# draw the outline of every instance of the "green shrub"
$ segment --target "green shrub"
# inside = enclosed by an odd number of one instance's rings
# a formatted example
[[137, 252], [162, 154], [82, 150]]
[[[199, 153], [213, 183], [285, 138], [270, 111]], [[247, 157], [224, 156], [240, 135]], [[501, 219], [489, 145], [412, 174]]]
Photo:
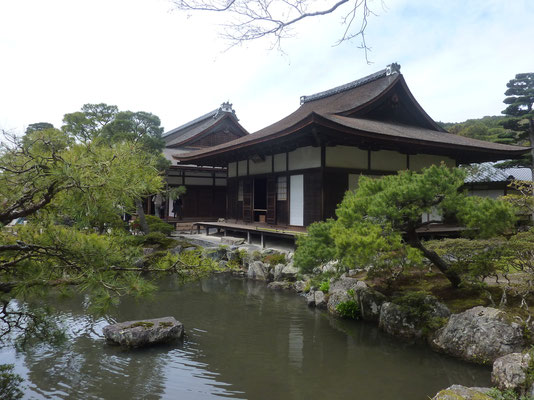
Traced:
[[294, 256], [295, 266], [299, 269], [301, 273], [311, 273], [313, 269], [335, 258], [336, 250], [334, 240], [331, 235], [331, 230], [334, 223], [334, 219], [329, 219], [324, 222], [315, 222], [308, 227], [308, 235], [300, 235], [297, 239], [297, 247]]
[[320, 285], [319, 286], [319, 290], [325, 293], [329, 293], [330, 283], [329, 279], [325, 279], [327, 280], [322, 281]]
[[530, 396], [516, 394], [513, 390], [509, 389], [504, 391], [502, 391], [496, 388], [493, 388], [487, 393], [492, 399], [497, 400], [534, 400], [534, 397]]
[[0, 364], [0, 394], [2, 399], [7, 400], [11, 400], [20, 399], [23, 397], [23, 393], [20, 389], [20, 384], [24, 381], [19, 375], [12, 372], [14, 367], [14, 364]]
[[147, 223], [149, 227], [149, 231], [152, 232], [160, 232], [166, 235], [167, 236], [174, 230], [173, 226], [163, 221], [159, 218], [155, 216], [151, 215], [147, 215], [146, 218]]
[[280, 253], [276, 253], [274, 254], [268, 255], [264, 257], [263, 262], [268, 264], [273, 267], [279, 264], [286, 264], [287, 262], [285, 254]]
[[361, 312], [360, 306], [355, 297], [355, 293], [353, 289], [349, 289], [346, 294], [351, 298], [345, 302], [341, 302], [336, 306], [336, 310], [340, 317], [350, 319], [359, 319]]

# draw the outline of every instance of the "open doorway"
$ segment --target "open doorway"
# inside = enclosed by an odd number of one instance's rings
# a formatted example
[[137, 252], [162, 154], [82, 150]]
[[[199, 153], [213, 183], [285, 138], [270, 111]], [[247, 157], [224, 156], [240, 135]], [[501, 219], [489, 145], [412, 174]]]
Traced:
[[267, 211], [267, 178], [255, 178], [253, 187], [253, 213], [255, 222], [265, 222], [266, 215]]

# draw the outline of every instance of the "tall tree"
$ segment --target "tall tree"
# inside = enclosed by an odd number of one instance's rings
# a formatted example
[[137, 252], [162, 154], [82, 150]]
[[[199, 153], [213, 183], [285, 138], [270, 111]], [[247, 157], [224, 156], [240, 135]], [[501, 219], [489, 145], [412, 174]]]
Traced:
[[459, 169], [450, 169], [442, 165], [428, 168], [419, 173], [404, 171], [378, 179], [360, 176], [358, 191], [348, 191], [336, 211], [337, 220], [317, 223], [323, 225], [309, 230], [309, 235], [300, 239], [295, 254], [295, 262], [303, 271], [315, 267], [314, 262], [325, 262], [328, 258], [337, 260], [348, 269], [359, 267], [369, 267], [370, 272], [382, 272], [387, 274], [406, 265], [417, 265], [423, 256], [449, 279], [453, 287], [457, 287], [461, 282], [461, 278], [457, 271], [453, 270], [449, 262], [427, 247], [420, 237], [420, 228], [439, 221], [423, 221], [421, 216], [426, 213], [437, 213], [454, 218], [478, 236], [487, 237], [512, 227], [515, 220], [515, 214], [511, 205], [503, 201], [466, 195], [458, 190], [464, 185], [465, 173]]
[[[160, 119], [153, 114], [146, 112], [119, 111], [117, 106], [101, 103], [99, 104], [86, 104], [82, 107], [81, 111], [65, 115], [62, 129], [79, 140], [86, 142], [90, 141], [96, 144], [112, 146], [118, 143], [127, 142], [136, 144], [143, 150], [155, 158], [157, 168], [161, 171], [168, 167], [169, 163], [162, 155], [164, 144], [162, 137], [163, 130]], [[137, 197], [135, 202], [141, 228], [146, 233], [150, 232], [146, 221], [141, 197]], [[148, 190], [144, 195], [151, 194]]]
[[[519, 73], [507, 83], [507, 88], [505, 95], [504, 103], [509, 105], [501, 112], [507, 116], [502, 125], [506, 128], [512, 131], [511, 136], [516, 144], [520, 144], [534, 146], [534, 113], [533, 107], [534, 103], [534, 73]], [[533, 147], [530, 154], [520, 159], [500, 164], [502, 166], [518, 166], [531, 168], [534, 177], [534, 147]]]

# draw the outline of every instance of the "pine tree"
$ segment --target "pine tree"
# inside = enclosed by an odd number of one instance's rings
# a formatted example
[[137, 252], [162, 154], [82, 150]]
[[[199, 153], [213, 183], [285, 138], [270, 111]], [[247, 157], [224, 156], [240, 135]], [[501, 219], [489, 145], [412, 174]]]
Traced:
[[[509, 105], [501, 112], [508, 117], [502, 123], [503, 127], [512, 130], [513, 137], [516, 144], [526, 145], [530, 146], [534, 145], [534, 112], [533, 108], [534, 102], [534, 73], [519, 73], [506, 84], [508, 88], [505, 93], [504, 103]], [[530, 154], [520, 159], [501, 164], [502, 167], [517, 166], [532, 168], [534, 174], [534, 149], [532, 149]]]

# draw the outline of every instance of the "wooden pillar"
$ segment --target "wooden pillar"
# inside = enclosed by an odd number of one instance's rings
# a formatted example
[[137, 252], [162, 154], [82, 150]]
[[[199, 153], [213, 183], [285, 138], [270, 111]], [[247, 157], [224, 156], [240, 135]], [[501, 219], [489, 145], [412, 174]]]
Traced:
[[265, 242], [264, 233], [261, 233], [260, 240], [261, 248], [265, 248]]
[[250, 244], [251, 244], [251, 235], [250, 231], [247, 231], [247, 243]]

